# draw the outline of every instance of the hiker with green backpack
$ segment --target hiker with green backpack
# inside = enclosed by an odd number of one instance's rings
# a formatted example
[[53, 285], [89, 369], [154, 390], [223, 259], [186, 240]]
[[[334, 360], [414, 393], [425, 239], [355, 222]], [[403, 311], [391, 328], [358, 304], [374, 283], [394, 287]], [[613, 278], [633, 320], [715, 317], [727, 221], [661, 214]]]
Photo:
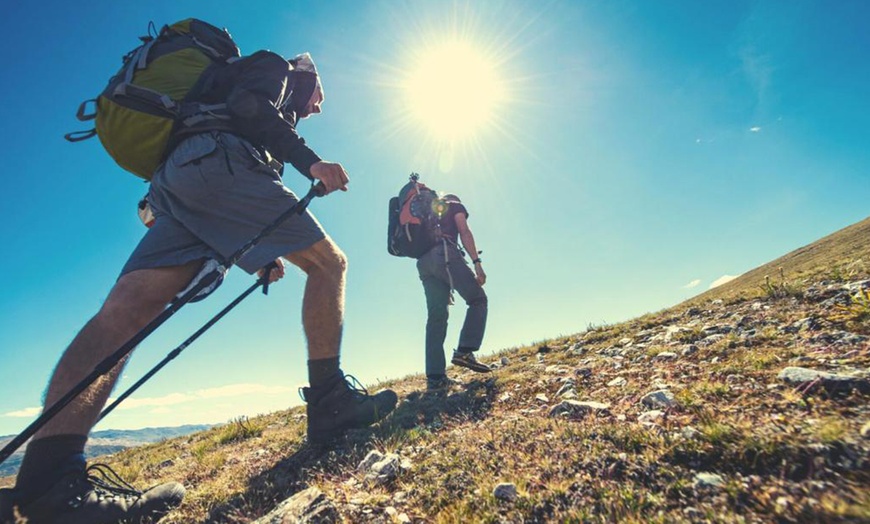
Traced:
[[296, 132], [297, 122], [321, 111], [324, 95], [320, 77], [311, 57], [306, 53], [289, 60], [266, 50], [242, 57], [228, 32], [192, 18], [141, 36], [142, 44], [124, 57], [124, 65], [94, 103], [97, 111], [89, 112], [84, 103], [78, 114], [80, 120], [96, 120], [94, 130], [67, 136], [73, 141], [96, 135], [120, 166], [150, 181], [149, 192], [139, 211], [150, 227], [129, 258], [104, 304], [67, 347], [50, 381], [44, 401], [46, 413], [90, 373], [104, 373], [38, 429], [27, 447], [14, 488], [0, 490], [0, 522], [14, 522], [18, 513], [31, 523], [102, 524], [121, 522], [155, 522], [183, 500], [184, 486], [171, 482], [142, 491], [126, 483], [104, 464], [86, 465], [83, 451], [88, 437], [126, 361], [126, 356], [108, 369], [100, 370], [105, 357], [126, 343], [136, 342], [143, 329], [173, 307], [173, 300], [191, 300], [191, 289], [202, 277], [216, 280], [234, 263], [268, 283], [284, 276], [283, 258], [307, 273], [302, 319], [307, 342], [309, 387], [302, 389], [308, 416], [307, 436], [311, 443], [326, 443], [351, 428], [366, 427], [384, 418], [396, 405], [397, 395], [388, 389], [371, 395], [351, 376], [345, 376], [339, 364], [347, 258], [308, 211], [286, 214], [301, 201], [282, 181], [285, 162], [322, 188], [322, 194], [347, 190], [348, 175], [340, 164], [322, 160]]
[[[388, 252], [393, 255], [415, 258], [419, 277], [423, 285], [427, 308], [427, 320], [425, 334], [425, 368], [428, 390], [444, 390], [454, 382], [446, 374], [445, 343], [448, 324], [448, 308], [453, 302], [453, 290], [457, 291], [467, 304], [466, 312], [457, 347], [452, 354], [451, 363], [480, 373], [490, 372], [491, 368], [476, 359], [475, 354], [481, 347], [487, 320], [488, 300], [483, 287], [486, 277], [472, 231], [468, 224], [468, 211], [457, 195], [449, 194], [442, 196], [419, 181], [419, 174], [412, 172], [409, 182], [400, 190], [399, 195], [390, 199], [388, 227]], [[466, 252], [471, 256], [471, 268], [465, 258]]]

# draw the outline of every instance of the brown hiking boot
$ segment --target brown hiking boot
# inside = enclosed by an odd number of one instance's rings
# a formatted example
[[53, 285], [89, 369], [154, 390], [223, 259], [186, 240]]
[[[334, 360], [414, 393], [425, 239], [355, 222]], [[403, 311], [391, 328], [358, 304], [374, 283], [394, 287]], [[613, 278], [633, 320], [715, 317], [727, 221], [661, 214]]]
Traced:
[[427, 377], [427, 391], [441, 391], [449, 389], [452, 386], [459, 385], [460, 382], [450, 378], [445, 375], [439, 375], [435, 376]]
[[352, 376], [340, 374], [331, 385], [320, 387], [306, 387], [301, 389], [302, 398], [307, 404], [307, 414], [308, 422], [307, 433], [309, 442], [317, 444], [327, 442], [339, 436], [349, 429], [367, 427], [382, 419], [394, 409], [399, 399], [393, 390], [384, 390], [372, 395]]
[[491, 372], [493, 370], [488, 366], [478, 361], [477, 360], [472, 352], [464, 352], [454, 351], [451, 361], [452, 364], [469, 369], [476, 372], [485, 373]]
[[122, 479], [110, 468], [103, 464], [96, 464], [67, 473], [46, 490], [31, 499], [17, 489], [0, 489], [0, 520], [3, 524], [16, 522], [15, 511], [29, 524], [117, 524], [122, 523], [149, 524], [155, 523], [169, 511], [181, 503], [185, 491], [182, 485], [177, 483], [162, 484], [140, 492]]

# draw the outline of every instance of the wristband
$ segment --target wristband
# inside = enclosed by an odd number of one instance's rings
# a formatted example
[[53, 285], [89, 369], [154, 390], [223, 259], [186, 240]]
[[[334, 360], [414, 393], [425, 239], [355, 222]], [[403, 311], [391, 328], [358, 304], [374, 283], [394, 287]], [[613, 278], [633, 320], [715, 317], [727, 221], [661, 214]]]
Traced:
[[476, 264], [481, 263], [481, 259], [479, 258], [475, 258], [477, 259], [472, 260], [472, 264]]

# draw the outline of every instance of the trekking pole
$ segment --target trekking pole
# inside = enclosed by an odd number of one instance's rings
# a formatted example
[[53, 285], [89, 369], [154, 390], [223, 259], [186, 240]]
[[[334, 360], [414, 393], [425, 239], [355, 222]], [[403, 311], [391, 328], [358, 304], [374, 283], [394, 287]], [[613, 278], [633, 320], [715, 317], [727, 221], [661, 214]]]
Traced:
[[170, 362], [178, 356], [191, 344], [256, 289], [261, 286], [263, 287], [263, 293], [268, 294], [269, 279], [271, 270], [277, 267], [273, 261], [266, 269], [263, 276], [254, 284], [247, 289], [181, 344], [169, 353], [166, 357], [102, 411], [97, 421], [101, 421], [121, 403]]
[[[10, 457], [15, 451], [100, 377], [109, 372], [140, 343], [201, 291], [213, 283], [221, 272], [217, 269], [205, 275], [205, 276], [179, 298], [175, 300], [162, 312], [118, 349], [102, 361], [80, 382], [48, 408], [0, 451], [0, 464]], [[325, 195], [325, 187], [320, 184], [312, 186], [306, 195], [282, 214], [247, 243], [220, 264], [227, 269], [234, 265], [260, 241], [279, 227], [284, 222], [295, 214], [302, 214], [314, 197]]]

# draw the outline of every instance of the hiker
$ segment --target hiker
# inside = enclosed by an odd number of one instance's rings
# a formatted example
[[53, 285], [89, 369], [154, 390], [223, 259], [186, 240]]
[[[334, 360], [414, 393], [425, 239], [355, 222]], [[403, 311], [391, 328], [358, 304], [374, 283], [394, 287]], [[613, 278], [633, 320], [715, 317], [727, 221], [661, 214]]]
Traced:
[[[425, 365], [428, 389], [435, 390], [449, 386], [451, 380], [446, 376], [444, 343], [446, 338], [448, 322], [448, 306], [453, 303], [452, 293], [455, 289], [467, 304], [466, 312], [457, 347], [452, 353], [451, 363], [478, 372], [490, 372], [490, 368], [476, 359], [474, 353], [480, 349], [485, 331], [488, 308], [488, 299], [483, 287], [487, 279], [475, 242], [474, 236], [468, 224], [468, 211], [456, 195], [448, 194], [440, 199], [447, 206], [438, 219], [440, 238], [433, 248], [417, 260], [417, 268], [424, 290], [427, 307], [427, 317], [425, 341]], [[471, 254], [471, 269], [466, 261], [465, 253]], [[463, 250], [458, 243], [459, 239], [462, 244]]]
[[[490, 372], [491, 368], [477, 360], [474, 353], [480, 349], [485, 331], [488, 308], [487, 296], [483, 288], [486, 278], [472, 232], [468, 224], [468, 211], [457, 195], [449, 194], [442, 197], [419, 181], [419, 174], [412, 173], [408, 182], [390, 203], [391, 214], [387, 249], [392, 255], [416, 258], [418, 272], [424, 288], [428, 313], [425, 337], [425, 367], [428, 390], [442, 390], [454, 382], [447, 377], [444, 346], [448, 323], [448, 306], [453, 303], [453, 290], [457, 291], [468, 305], [457, 348], [452, 353], [451, 363], [478, 372]], [[471, 269], [465, 259], [466, 251], [471, 255]]]
[[[296, 132], [297, 122], [320, 112], [325, 94], [315, 64], [307, 53], [288, 60], [272, 52], [260, 51], [209, 71], [208, 90], [196, 94], [204, 103], [226, 102], [227, 118], [206, 119], [190, 127], [181, 127], [171, 139], [165, 159], [153, 173], [147, 200], [155, 220], [129, 258], [100, 310], [81, 330], [63, 354], [51, 378], [44, 401], [46, 409], [76, 385], [103, 360], [156, 317], [192, 282], [209, 260], [224, 260], [299, 200], [282, 182], [284, 163], [289, 163], [306, 177], [323, 185], [325, 194], [347, 190], [349, 178], [341, 164], [321, 159]], [[264, 278], [273, 283], [284, 276], [284, 258], [307, 275], [301, 320], [307, 341], [309, 386], [301, 390], [307, 405], [307, 436], [311, 443], [325, 443], [351, 428], [367, 427], [381, 419], [395, 407], [398, 396], [388, 389], [371, 395], [351, 376], [345, 376], [339, 365], [347, 261], [344, 254], [308, 211], [290, 218], [247, 253], [237, 264], [248, 273], [263, 276], [267, 264], [276, 263]], [[125, 483], [103, 464], [85, 465], [84, 445], [123, 367], [126, 357], [38, 431], [27, 447], [14, 489], [0, 490], [0, 522], [14, 521], [13, 506], [32, 523], [75, 523], [155, 522], [181, 502], [185, 490], [180, 483], [165, 483], [142, 492]]]

